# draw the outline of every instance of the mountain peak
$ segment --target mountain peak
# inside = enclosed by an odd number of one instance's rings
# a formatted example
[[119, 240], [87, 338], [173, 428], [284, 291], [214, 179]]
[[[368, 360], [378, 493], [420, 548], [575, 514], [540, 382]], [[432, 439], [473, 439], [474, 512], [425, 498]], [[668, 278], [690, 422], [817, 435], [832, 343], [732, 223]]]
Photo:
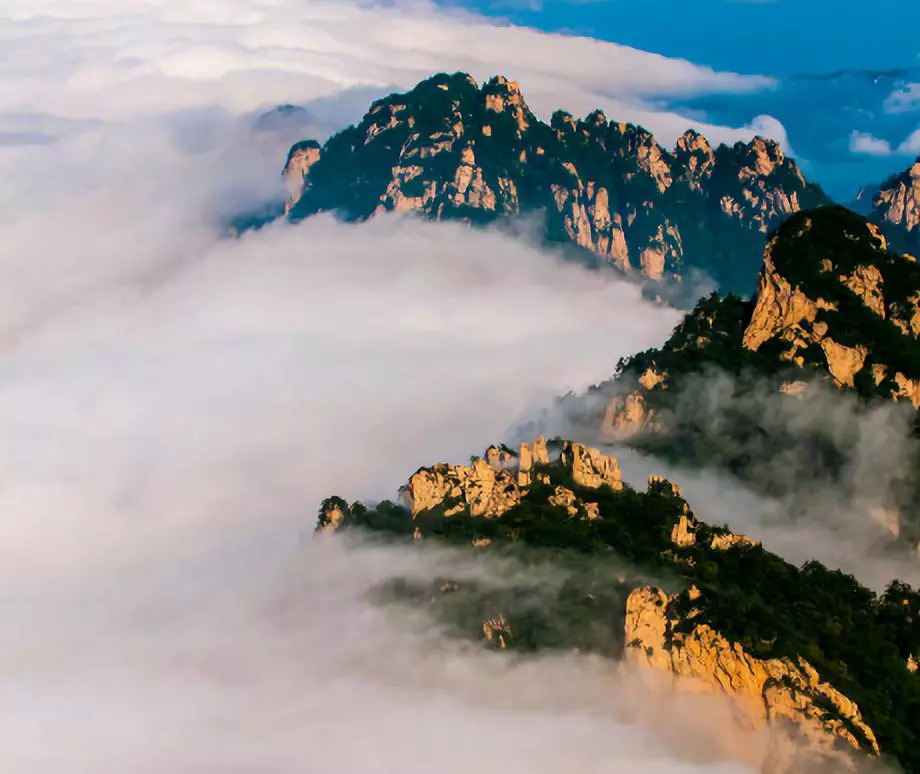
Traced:
[[879, 186], [867, 189], [871, 194], [871, 215], [891, 233], [905, 240], [907, 248], [915, 252], [920, 251], [920, 156], [905, 170], [889, 178]]
[[744, 345], [755, 351], [769, 341], [778, 346], [780, 358], [803, 365], [807, 362], [824, 362], [837, 384], [854, 388], [859, 379], [863, 388], [896, 398], [906, 398], [920, 408], [920, 267], [912, 257], [890, 252], [885, 238], [877, 226], [843, 207], [833, 206], [791, 217], [768, 243], [753, 313], [744, 335]]
[[287, 208], [295, 221], [324, 210], [336, 210], [348, 219], [361, 220], [389, 211], [412, 212], [434, 219], [459, 219], [481, 224], [534, 212], [542, 214], [547, 242], [569, 245], [621, 270], [654, 280], [679, 279], [689, 269], [703, 270], [729, 289], [749, 290], [759, 264], [763, 235], [787, 216], [803, 207], [827, 202], [819, 188], [809, 186], [793, 161], [787, 159], [777, 144], [762, 138], [715, 150], [703, 136], [690, 130], [682, 136], [673, 152], [663, 148], [645, 128], [611, 120], [599, 109], [580, 120], [563, 111], [555, 111], [548, 126], [531, 112], [517, 83], [498, 74], [480, 86], [467, 73], [438, 73], [403, 94], [392, 94], [373, 103], [361, 122], [333, 136], [321, 149], [301, 144], [284, 174], [293, 189]]

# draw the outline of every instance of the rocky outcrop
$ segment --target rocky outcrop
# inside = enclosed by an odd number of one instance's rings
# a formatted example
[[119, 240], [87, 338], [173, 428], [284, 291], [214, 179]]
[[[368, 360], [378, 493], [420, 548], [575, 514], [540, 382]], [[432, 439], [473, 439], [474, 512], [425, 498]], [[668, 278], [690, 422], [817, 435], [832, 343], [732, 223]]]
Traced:
[[829, 308], [830, 304], [823, 299], [810, 299], [800, 288], [793, 288], [790, 282], [776, 270], [771, 254], [779, 237], [775, 237], [767, 244], [756, 296], [757, 301], [752, 317], [745, 330], [743, 338], [744, 346], [755, 351], [764, 343], [779, 337], [791, 345], [783, 354], [787, 359], [795, 360], [798, 351], [819, 340], [812, 330], [819, 309]]
[[595, 449], [587, 447], [576, 442], [564, 441], [562, 446], [561, 461], [563, 468], [570, 473], [576, 485], [591, 489], [596, 489], [605, 486], [615, 490], [623, 489], [621, 473], [616, 458], [604, 454]]
[[513, 636], [513, 632], [511, 627], [506, 620], [504, 616], [498, 616], [484, 619], [482, 623], [482, 635], [484, 640], [499, 649], [505, 649]]
[[[686, 548], [697, 545], [700, 525], [691, 511], [685, 500], [682, 504], [682, 512], [671, 531], [670, 538], [672, 543], [679, 548]], [[711, 536], [709, 540], [709, 549], [719, 551], [725, 551], [737, 548], [745, 549], [757, 546], [759, 543], [742, 534], [734, 533], [725, 528], [710, 528]], [[680, 488], [663, 477], [653, 475], [648, 478], [648, 492], [663, 491], [683, 500]]]
[[[758, 137], [741, 150], [737, 173], [738, 190], [725, 193], [720, 200], [721, 209], [730, 217], [742, 219], [753, 224], [763, 234], [784, 217], [803, 209], [798, 196], [806, 185], [803, 175], [795, 165], [791, 165], [777, 142]], [[789, 176], [786, 185], [779, 186], [770, 183], [777, 174]]]
[[[838, 207], [827, 216], [804, 214], [779, 232], [768, 242], [758, 285], [755, 307], [743, 333], [743, 345], [754, 352], [769, 342], [774, 347], [779, 344], [779, 358], [800, 365], [822, 366], [839, 386], [854, 387], [861, 374], [865, 374], [874, 389], [885, 390], [894, 399], [905, 398], [920, 408], [920, 395], [914, 385], [920, 381], [915, 353], [920, 354], [920, 274], [911, 258], [890, 252], [885, 238], [876, 226]], [[829, 222], [835, 222], [837, 231], [829, 231]]]
[[908, 169], [884, 182], [872, 198], [872, 209], [882, 221], [900, 227], [909, 233], [917, 231], [920, 226], [920, 157]]
[[692, 130], [689, 130], [676, 141], [675, 155], [680, 164], [681, 170], [678, 179], [686, 182], [691, 189], [698, 192], [704, 191], [712, 175], [715, 164], [715, 152], [705, 137]]
[[714, 534], [711, 539], [710, 546], [713, 550], [728, 550], [736, 548], [751, 548], [760, 544], [745, 535], [728, 532], [727, 531]]
[[[622, 485], [616, 459], [576, 442], [540, 439], [515, 451], [505, 446], [491, 446], [468, 466], [437, 465], [417, 471], [404, 491], [410, 509], [386, 501], [372, 507], [331, 498], [322, 503], [318, 531], [339, 526], [382, 531], [400, 539], [442, 540], [459, 548], [489, 552], [515, 547], [515, 562], [554, 570], [552, 583], [537, 582], [530, 573], [515, 573], [508, 586], [499, 580], [435, 578], [433, 582], [398, 578], [386, 586], [386, 599], [424, 605], [451, 630], [497, 649], [561, 649], [568, 652], [622, 654], [640, 669], [650, 667], [673, 678], [678, 688], [722, 693], [731, 699], [738, 723], [750, 729], [767, 728], [758, 738], [770, 740], [763, 774], [848, 770], [859, 754], [892, 756], [914, 771], [916, 731], [912, 720], [917, 700], [915, 606], [920, 598], [909, 585], [893, 582], [880, 597], [851, 578], [812, 561], [797, 568], [746, 537], [698, 520], [677, 485], [660, 476], [650, 476], [644, 493]], [[676, 595], [646, 585], [651, 574], [688, 589]]]
[[645, 430], [653, 429], [653, 410], [647, 408], [644, 394], [646, 387], [641, 390], [615, 395], [607, 405], [599, 432], [599, 440], [608, 443], [615, 443], [632, 437]]
[[752, 729], [768, 723], [793, 726], [815, 751], [846, 766], [850, 758], [840, 751], [866, 750], [878, 756], [879, 747], [872, 729], [865, 723], [857, 705], [821, 678], [814, 668], [802, 658], [757, 659], [746, 653], [740, 644], [731, 642], [708, 625], [701, 623], [687, 630], [683, 622], [694, 619], [693, 611], [683, 617], [676, 612], [676, 598], [656, 588], [642, 587], [633, 591], [627, 599], [625, 626], [626, 655], [630, 660], [674, 675], [681, 683], [698, 689], [723, 692], [735, 700], [739, 722]]
[[597, 405], [597, 394], [606, 396], [602, 416], [595, 408], [592, 421], [601, 442], [647, 439], [672, 431], [675, 421], [693, 425], [681, 404], [687, 382], [711, 369], [759, 376], [759, 382], [780, 394], [802, 400], [814, 378], [852, 389], [867, 397], [886, 397], [920, 406], [920, 267], [911, 256], [892, 252], [883, 233], [875, 224], [841, 207], [827, 207], [794, 215], [770, 237], [765, 249], [757, 289], [751, 301], [713, 296], [700, 302], [661, 348], [641, 353], [623, 364], [616, 375], [593, 390], [590, 403]]
[[848, 347], [835, 341], [829, 336], [825, 336], [818, 341], [824, 353], [828, 370], [838, 384], [853, 388], [855, 375], [863, 368], [868, 352], [865, 346]]
[[339, 529], [347, 522], [349, 510], [347, 503], [343, 500], [337, 497], [332, 497], [327, 499], [322, 503], [317, 523], [316, 531], [323, 533], [334, 533]]
[[483, 459], [475, 459], [471, 466], [458, 466], [443, 464], [421, 469], [412, 476], [404, 490], [405, 497], [413, 515], [436, 508], [443, 508], [445, 517], [466, 511], [476, 517], [495, 518], [520, 502], [521, 492], [514, 474], [508, 470], [497, 470]]
[[290, 149], [282, 174], [284, 180], [288, 190], [288, 197], [285, 203], [285, 214], [289, 213], [299, 200], [302, 194], [311, 167], [319, 160], [321, 153], [320, 145], [315, 141], [308, 140], [297, 144]]
[[534, 480], [544, 483], [548, 483], [549, 479], [546, 473], [539, 470], [540, 466], [547, 466], [550, 462], [549, 455], [545, 438], [541, 436], [531, 444], [522, 441], [518, 457], [518, 483], [521, 488], [529, 487]]
[[329, 139], [325, 145], [301, 143], [293, 149], [284, 175], [293, 189], [289, 202], [290, 217], [295, 221], [325, 210], [336, 210], [348, 219], [361, 220], [387, 212], [412, 212], [433, 219], [456, 218], [479, 224], [539, 212], [548, 241], [570, 243], [625, 272], [637, 272], [651, 279], [678, 279], [695, 266], [730, 287], [742, 277], [747, 286], [757, 271], [762, 234], [801, 207], [827, 201], [818, 188], [807, 184], [795, 164], [771, 141], [760, 138], [715, 150], [701, 135], [689, 130], [670, 151], [643, 128], [610, 120], [598, 110], [581, 120], [559, 110], [547, 126], [530, 111], [517, 84], [498, 75], [480, 87], [468, 74], [436, 75], [403, 94], [395, 94], [374, 103], [360, 122]]
[[[401, 492], [413, 517], [425, 511], [440, 509], [446, 517], [461, 513], [483, 518], [497, 518], [517, 504], [534, 483], [549, 484], [550, 478], [544, 467], [551, 463], [546, 440], [541, 436], [532, 443], [523, 442], [517, 455], [505, 447], [489, 446], [483, 458], [474, 458], [469, 466], [443, 463], [421, 469], [412, 475]], [[617, 459], [578, 443], [566, 441], [561, 444], [559, 462], [578, 487], [597, 489], [603, 486], [616, 490], [622, 489], [622, 480]], [[590, 519], [598, 518], [597, 503], [586, 502], [567, 487], [557, 486], [548, 502], [567, 511], [570, 515]]]
[[571, 490], [565, 487], [556, 486], [553, 494], [548, 498], [547, 502], [551, 505], [564, 509], [570, 516], [584, 518], [589, 520], [593, 520], [599, 518], [599, 507], [597, 503], [583, 501]]

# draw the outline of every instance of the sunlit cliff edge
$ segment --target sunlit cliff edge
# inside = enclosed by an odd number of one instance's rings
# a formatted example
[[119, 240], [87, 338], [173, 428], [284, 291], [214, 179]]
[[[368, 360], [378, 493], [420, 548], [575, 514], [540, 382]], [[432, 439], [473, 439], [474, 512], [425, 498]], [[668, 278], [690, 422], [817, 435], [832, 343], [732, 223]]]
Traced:
[[808, 183], [797, 166], [774, 141], [758, 137], [747, 143], [714, 147], [699, 133], [689, 129], [670, 150], [660, 145], [646, 129], [609, 119], [599, 110], [580, 120], [558, 110], [547, 125], [531, 112], [517, 84], [499, 75], [482, 85], [464, 73], [434, 75], [404, 94], [394, 94], [375, 102], [357, 125], [342, 130], [321, 146], [309, 139], [292, 147], [283, 172], [290, 194], [285, 211], [296, 221], [322, 211], [333, 211], [350, 220], [363, 220], [385, 212], [411, 212], [433, 219], [457, 218], [476, 223], [507, 221], [533, 212], [542, 219], [547, 241], [570, 245], [621, 271], [654, 280], [677, 280], [695, 271], [710, 275], [725, 289], [747, 290], [756, 271], [764, 234], [792, 213], [830, 201], [818, 187]]
[[[503, 596], [446, 578], [429, 588], [400, 585], [390, 600], [423, 605], [439, 614], [459, 632], [501, 649], [535, 650], [550, 647], [603, 652], [673, 676], [677, 689], [723, 693], [735, 702], [737, 723], [749, 729], [769, 724], [779, 738], [795, 740], [793, 744], [772, 744], [761, 765], [764, 772], [804, 771], [803, 766], [830, 766], [830, 770], [850, 770], [863, 758], [897, 760], [909, 770], [917, 763], [910, 712], [920, 698], [920, 677], [915, 670], [917, 592], [897, 582], [880, 598], [849, 577], [812, 563], [796, 569], [745, 536], [699, 521], [674, 485], [662, 478], [650, 477], [646, 491], [639, 493], [624, 483], [616, 458], [573, 441], [539, 439], [516, 448], [492, 446], [468, 465], [439, 464], [417, 470], [400, 491], [401, 502], [369, 506], [332, 497], [322, 503], [317, 533], [331, 533], [346, 529], [371, 530], [421, 547], [432, 539], [462, 546], [484, 558], [509, 548], [550, 553], [562, 567], [587, 562], [559, 596], [528, 607], [518, 592]], [[649, 574], [669, 579], [665, 586], [648, 585]], [[612, 577], [603, 567], [617, 568]]]

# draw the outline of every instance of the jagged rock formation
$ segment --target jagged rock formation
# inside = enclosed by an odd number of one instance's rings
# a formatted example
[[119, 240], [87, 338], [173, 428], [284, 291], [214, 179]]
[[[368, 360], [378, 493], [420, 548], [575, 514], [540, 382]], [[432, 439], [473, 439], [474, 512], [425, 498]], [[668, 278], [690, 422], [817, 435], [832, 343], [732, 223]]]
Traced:
[[571, 474], [576, 485], [591, 489], [596, 489], [605, 485], [614, 490], [622, 489], [622, 479], [617, 460], [596, 450], [571, 441], [563, 441], [561, 453], [562, 468]]
[[[466, 512], [474, 517], [497, 518], [519, 503], [533, 482], [550, 483], [542, 468], [551, 464], [546, 439], [540, 436], [533, 444], [522, 443], [517, 454], [506, 448], [490, 446], [482, 458], [474, 457], [470, 466], [460, 466], [444, 463], [421, 469], [411, 476], [407, 484], [401, 491], [413, 516], [437, 508], [443, 509], [444, 517]], [[560, 463], [577, 485], [589, 489], [597, 489], [604, 485], [616, 491], [622, 488], [622, 480], [616, 459], [574, 442], [564, 441], [560, 447]], [[563, 487], [556, 487], [551, 503], [564, 508], [572, 515], [580, 514], [588, 518], [596, 514], [596, 505], [582, 502], [572, 491]]]
[[581, 120], [559, 110], [548, 125], [533, 116], [516, 84], [498, 76], [480, 87], [469, 75], [435, 75], [404, 94], [395, 94], [375, 102], [359, 124], [334, 135], [325, 145], [301, 143], [293, 148], [284, 175], [291, 185], [290, 218], [298, 220], [322, 211], [336, 211], [349, 219], [362, 220], [387, 211], [418, 213], [433, 219], [461, 218], [478, 224], [542, 211], [547, 240], [575, 245], [617, 268], [653, 279], [680, 278], [693, 268], [701, 269], [729, 289], [749, 290], [757, 268], [764, 234], [789, 214], [828, 201], [819, 188], [808, 184], [797, 167], [774, 142], [757, 137], [748, 144], [714, 148], [701, 135], [689, 130], [669, 152], [644, 129], [610, 120], [598, 110]]
[[920, 268], [912, 258], [887, 251], [887, 242], [878, 228], [854, 215], [847, 218], [841, 210], [832, 223], [806, 215], [787, 230], [781, 230], [767, 246], [754, 309], [743, 338], [744, 346], [756, 352], [767, 341], [779, 343], [779, 358], [801, 364], [823, 360], [829, 373], [840, 386], [854, 387], [857, 376], [892, 398], [906, 398], [920, 408], [920, 371], [917, 357], [920, 352]]
[[[779, 774], [842, 769], [860, 756], [894, 756], [907, 771], [920, 771], [920, 733], [911, 714], [920, 703], [920, 676], [915, 668], [920, 647], [920, 593], [896, 581], [879, 597], [850, 577], [813, 562], [794, 567], [749, 538], [698, 520], [675, 483], [652, 475], [644, 492], [623, 484], [615, 459], [574, 442], [539, 440], [516, 453], [504, 446], [492, 446], [468, 467], [437, 465], [417, 471], [404, 491], [409, 508], [386, 502], [371, 507], [330, 497], [321, 506], [317, 531], [357, 527], [383, 531], [404, 542], [441, 540], [476, 551], [481, 559], [493, 552], [542, 568], [540, 576], [514, 572], [506, 587], [473, 579], [394, 580], [383, 597], [406, 604], [423, 605], [449, 630], [494, 648], [531, 651], [546, 648], [617, 655], [674, 675], [676, 687], [724, 692], [736, 702], [738, 721], [751, 728], [771, 723], [773, 742], [763, 772]], [[680, 594], [649, 587], [648, 577], [666, 578]], [[547, 561], [551, 563], [553, 582], [546, 579]]]
[[920, 157], [907, 170], [890, 178], [871, 191], [871, 213], [880, 224], [891, 228], [905, 238], [909, 249], [916, 252], [920, 244]]
[[348, 506], [346, 502], [340, 498], [336, 497], [331, 497], [324, 501], [321, 506], [317, 526], [317, 531], [325, 533], [333, 533], [345, 525], [347, 521]]
[[[891, 251], [880, 227], [841, 207], [829, 207], [794, 215], [769, 238], [755, 296], [750, 300], [715, 295], [700, 302], [662, 347], [639, 353], [621, 364], [616, 375], [581, 397], [562, 401], [582, 432], [595, 432], [599, 442], [623, 442], [688, 463], [717, 468], [776, 498], [794, 495], [797, 470], [830, 487], [844, 500], [866, 490], [847, 471], [857, 464], [863, 423], [879, 398], [899, 404], [892, 414], [904, 418], [897, 431], [904, 437], [902, 457], [863, 504], [869, 531], [879, 528], [877, 540], [895, 550], [920, 545], [920, 434], [910, 420], [920, 408], [920, 266], [909, 256]], [[826, 402], [827, 386], [858, 396], [859, 401]], [[829, 410], [835, 405], [852, 407], [839, 413], [830, 428]], [[814, 421], [825, 422], [823, 431]]]
[[[832, 757], [843, 767], [852, 762], [852, 755], [840, 756], [839, 746], [852, 752], [866, 748], [879, 755], [879, 746], [874, 733], [864, 720], [856, 703], [821, 679], [816, 670], [803, 658], [754, 659], [738, 642], [732, 643], [706, 623], [692, 624], [697, 612], [681, 613], [677, 611], [678, 598], [653, 587], [640, 587], [631, 593], [626, 602], [625, 635], [627, 658], [656, 669], [673, 673], [679, 679], [693, 681], [699, 688], [724, 692], [735, 699], [740, 721], [753, 729], [768, 722], [792, 724], [808, 742], [813, 752]], [[693, 596], [699, 600], [697, 589]]]
[[912, 256], [892, 252], [878, 226], [838, 206], [793, 215], [768, 241], [755, 295], [750, 303], [737, 299], [709, 298], [692, 311], [664, 347], [634, 357], [607, 389], [616, 383], [600, 423], [600, 439], [620, 441], [641, 434], [662, 431], [661, 410], [675, 397], [688, 370], [695, 372], [705, 366], [758, 371], [766, 382], [782, 372], [776, 390], [791, 397], [801, 396], [809, 378], [824, 376], [838, 386], [854, 389], [862, 395], [905, 400], [920, 409], [920, 268]]
[[288, 214], [299, 199], [311, 167], [319, 160], [321, 153], [321, 147], [317, 141], [308, 140], [295, 144], [290, 150], [282, 174], [290, 195], [285, 204], [284, 212]]

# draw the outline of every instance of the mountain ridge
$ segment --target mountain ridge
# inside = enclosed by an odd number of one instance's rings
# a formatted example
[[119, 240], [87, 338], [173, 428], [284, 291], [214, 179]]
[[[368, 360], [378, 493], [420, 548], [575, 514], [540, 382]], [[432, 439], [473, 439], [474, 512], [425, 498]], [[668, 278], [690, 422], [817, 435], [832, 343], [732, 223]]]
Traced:
[[808, 183], [796, 165], [775, 142], [758, 137], [749, 142], [713, 148], [703, 136], [689, 129], [671, 150], [661, 147], [644, 128], [608, 120], [600, 110], [582, 120], [558, 110], [547, 125], [530, 111], [517, 84], [498, 75], [481, 86], [467, 74], [436, 74], [405, 93], [390, 95], [374, 102], [361, 122], [339, 132], [322, 145], [308, 141], [292, 146], [283, 173], [291, 194], [285, 210], [294, 222], [323, 211], [335, 211], [348, 220], [363, 220], [384, 212], [412, 212], [434, 219], [458, 218], [473, 223], [487, 223], [543, 212], [545, 240], [571, 246], [626, 273], [654, 280], [680, 279], [697, 272], [710, 276], [726, 289], [748, 290], [759, 263], [763, 236], [789, 214], [829, 201], [819, 187]]
[[[865, 535], [882, 550], [907, 556], [920, 542], [920, 412], [920, 267], [911, 256], [892, 252], [878, 226], [844, 208], [832, 206], [793, 215], [769, 239], [756, 293], [751, 299], [713, 294], [701, 300], [663, 345], [621, 360], [611, 378], [582, 394], [562, 397], [555, 412], [582, 437], [600, 443], [623, 443], [692, 468], [715, 469], [767, 497], [779, 499], [788, 518], [808, 508], [808, 492], [825, 489], [842, 504], [862, 496], [860, 509], [868, 523]], [[881, 423], [897, 456], [874, 476], [869, 493], [861, 494], [867, 483], [852, 474], [859, 469], [864, 435], [875, 422]]]
[[[388, 502], [366, 505], [331, 496], [321, 503], [316, 530], [319, 535], [358, 528], [417, 546], [432, 540], [544, 567], [548, 561], [567, 578], [555, 597], [536, 600], [526, 585], [495, 589], [446, 577], [428, 583], [394, 578], [379, 595], [380, 600], [424, 607], [458, 635], [480, 640], [486, 647], [532, 651], [556, 648], [601, 653], [672, 674], [681, 688], [722, 692], [738, 704], [737, 722], [756, 728], [769, 723], [775, 733], [794, 736], [792, 760], [772, 744], [764, 771], [855, 770], [861, 757], [892, 756], [914, 772], [918, 765], [910, 713], [920, 700], [920, 678], [915, 669], [920, 633], [913, 624], [920, 593], [895, 581], [878, 597], [852, 578], [813, 562], [796, 569], [745, 536], [698, 520], [675, 484], [653, 475], [643, 493], [623, 482], [616, 458], [576, 442], [540, 438], [517, 449], [494, 445], [467, 466], [442, 463], [419, 469], [401, 491], [404, 504]], [[672, 591], [647, 584], [649, 575], [668, 578]]]
[[859, 193], [869, 201], [868, 213], [874, 221], [880, 225], [889, 237], [899, 241], [906, 250], [916, 254], [920, 252], [920, 155], [908, 168], [892, 175], [876, 186], [868, 187]]

